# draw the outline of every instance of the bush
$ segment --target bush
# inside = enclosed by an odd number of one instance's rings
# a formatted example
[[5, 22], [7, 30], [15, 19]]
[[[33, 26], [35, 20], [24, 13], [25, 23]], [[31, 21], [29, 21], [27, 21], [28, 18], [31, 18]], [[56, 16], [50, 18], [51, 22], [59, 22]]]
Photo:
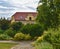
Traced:
[[8, 35], [4, 34], [0, 34], [0, 40], [9, 40], [10, 38]]
[[44, 40], [50, 43], [54, 46], [55, 49], [60, 49], [60, 29], [59, 28], [57, 29], [49, 29], [45, 35], [44, 36]]
[[57, 29], [53, 30], [55, 29], [49, 29], [45, 35], [44, 36], [44, 40], [45, 40], [51, 43], [60, 43], [60, 29], [56, 30]]
[[14, 29], [12, 30], [16, 30], [16, 31], [20, 30], [23, 25], [21, 22], [15, 22], [11, 24], [10, 27]]
[[36, 41], [41, 43], [43, 40], [43, 36], [39, 36], [41, 37], [38, 37]]
[[38, 45], [35, 45], [35, 48], [38, 49], [53, 49], [52, 45], [50, 43], [46, 42], [40, 42], [42, 43], [38, 43]]
[[4, 32], [4, 31], [0, 29], [0, 34], [3, 34]]
[[41, 36], [43, 34], [43, 30], [40, 25], [36, 24], [28, 24], [24, 26], [23, 26], [21, 30], [21, 32], [23, 32], [25, 34], [29, 34], [33, 37], [37, 36]]
[[27, 40], [31, 40], [31, 36], [29, 34], [25, 34], [25, 38], [23, 39]]
[[16, 31], [10, 28], [11, 29], [6, 30], [4, 33], [11, 37], [15, 37], [14, 36], [16, 33]]
[[28, 34], [18, 33], [14, 36], [14, 40], [19, 40], [17, 41], [22, 40], [31, 40], [31, 36]]
[[22, 40], [23, 40], [25, 36], [24, 35], [23, 33], [18, 33], [14, 36], [14, 40], [19, 40], [17, 41]]

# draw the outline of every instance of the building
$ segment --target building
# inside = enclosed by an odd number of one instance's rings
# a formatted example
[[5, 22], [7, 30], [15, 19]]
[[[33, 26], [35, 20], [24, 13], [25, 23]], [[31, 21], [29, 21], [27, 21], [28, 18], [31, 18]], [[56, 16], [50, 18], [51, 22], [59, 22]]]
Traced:
[[16, 12], [13, 16], [12, 14], [11, 23], [16, 22], [22, 22], [23, 24], [32, 23], [30, 24], [35, 23], [35, 20], [37, 16], [37, 12]]

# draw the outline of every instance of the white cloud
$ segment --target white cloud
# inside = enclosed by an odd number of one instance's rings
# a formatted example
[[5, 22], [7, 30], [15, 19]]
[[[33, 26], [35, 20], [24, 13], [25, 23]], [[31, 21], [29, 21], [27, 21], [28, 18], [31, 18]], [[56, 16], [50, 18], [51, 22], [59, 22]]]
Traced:
[[7, 2], [14, 6], [19, 7], [27, 8], [27, 6], [29, 6], [35, 8], [37, 7], [38, 3], [39, 0], [31, 0], [33, 1], [29, 0], [7, 0]]
[[0, 4], [0, 8], [4, 8], [4, 9], [8, 7], [1, 6]]
[[[11, 15], [6, 15], [9, 16], [10, 16], [14, 13], [17, 12], [22, 12], [20, 11], [25, 12], [36, 12], [36, 9], [38, 5], [39, 0], [1, 0], [3, 1], [11, 5], [10, 6], [10, 7], [0, 5], [0, 8], [8, 9], [8, 11], [7, 9], [4, 13], [4, 11], [0, 11], [0, 13], [1, 13], [5, 14], [10, 13]], [[1, 2], [0, 1], [0, 3], [1, 3]], [[0, 10], [1, 10], [2, 9], [0, 9]], [[13, 10], [10, 10], [11, 9]]]

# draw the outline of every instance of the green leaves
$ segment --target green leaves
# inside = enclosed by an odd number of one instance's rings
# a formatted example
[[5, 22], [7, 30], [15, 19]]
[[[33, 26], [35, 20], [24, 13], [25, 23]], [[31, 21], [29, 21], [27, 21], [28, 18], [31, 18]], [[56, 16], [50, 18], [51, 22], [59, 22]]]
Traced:
[[60, 11], [60, 0], [59, 2], [56, 0], [40, 0], [39, 4], [40, 3], [43, 3], [41, 5], [37, 7], [38, 14], [37, 17], [37, 22], [45, 29], [51, 28], [55, 28], [59, 26], [60, 22], [59, 24], [60, 20], [59, 21], [60, 17], [59, 19], [60, 15], [59, 17]]

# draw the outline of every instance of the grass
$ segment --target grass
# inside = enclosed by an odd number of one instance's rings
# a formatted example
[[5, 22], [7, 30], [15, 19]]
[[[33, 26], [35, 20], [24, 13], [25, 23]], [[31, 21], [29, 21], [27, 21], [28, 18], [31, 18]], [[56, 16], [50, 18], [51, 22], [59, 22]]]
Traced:
[[16, 45], [16, 43], [15, 43], [0, 43], [0, 49], [12, 49], [10, 48]]

